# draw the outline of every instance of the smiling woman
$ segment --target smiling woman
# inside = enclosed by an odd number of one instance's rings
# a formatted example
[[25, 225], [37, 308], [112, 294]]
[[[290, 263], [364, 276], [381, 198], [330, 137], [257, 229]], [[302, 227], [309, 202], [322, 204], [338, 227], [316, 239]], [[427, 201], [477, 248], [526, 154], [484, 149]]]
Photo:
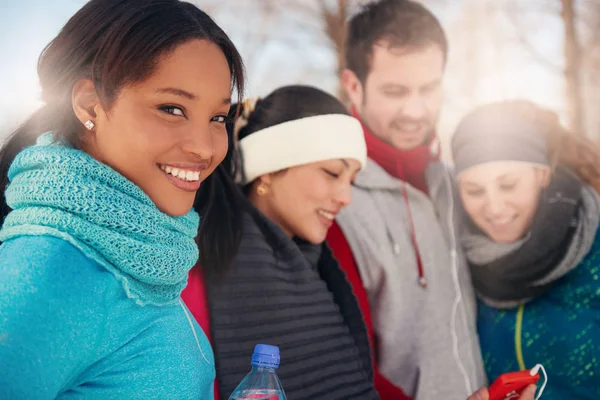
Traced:
[[465, 213], [465, 224], [461, 237], [475, 289], [481, 301], [478, 308], [479, 337], [486, 369], [490, 382], [506, 372], [533, 368], [538, 363], [543, 364], [548, 373], [543, 399], [600, 398], [600, 387], [595, 375], [583, 371], [598, 371], [597, 355], [600, 351], [598, 261], [600, 254], [600, 148], [594, 143], [563, 128], [555, 114], [527, 101], [513, 100], [481, 106], [467, 115], [458, 127], [452, 142], [460, 197]]
[[224, 32], [203, 12], [191, 4], [174, 0], [92, 0], [73, 16], [40, 56], [38, 69], [45, 105], [16, 130], [0, 152], [0, 187], [4, 195], [0, 207], [3, 225], [0, 235], [0, 308], [4, 311], [0, 327], [2, 371], [0, 378], [0, 398], [192, 398], [211, 399], [215, 374], [213, 354], [208, 341], [179, 298], [190, 269], [198, 259], [198, 247], [193, 239], [198, 235], [199, 217], [192, 205], [205, 215], [200, 249], [209, 259], [227, 262], [232, 247], [214, 245], [228, 232], [210, 216], [209, 208], [225, 219], [236, 194], [230, 181], [210, 177], [216, 171], [228, 171], [230, 138], [226, 128], [233, 89], [243, 94], [243, 65], [238, 52]]
[[242, 189], [245, 195], [241, 244], [230, 267], [216, 277], [211, 266], [202, 265], [202, 272], [195, 268], [182, 296], [195, 316], [212, 335], [216, 357], [218, 388], [223, 399], [228, 397], [247, 371], [247, 356], [256, 343], [264, 342], [279, 346], [285, 360], [277, 371], [287, 395], [294, 399], [374, 399], [378, 397], [373, 386], [369, 340], [360, 308], [345, 275], [324, 241], [336, 215], [351, 202], [351, 185], [366, 161], [366, 145], [361, 125], [336, 98], [318, 89], [307, 86], [286, 86], [276, 90], [263, 99], [246, 102], [235, 125], [241, 162]]

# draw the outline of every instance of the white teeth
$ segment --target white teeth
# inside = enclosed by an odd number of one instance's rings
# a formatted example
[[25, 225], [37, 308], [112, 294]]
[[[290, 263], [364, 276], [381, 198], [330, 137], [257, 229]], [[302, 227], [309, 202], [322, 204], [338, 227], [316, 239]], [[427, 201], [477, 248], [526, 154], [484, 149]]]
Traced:
[[335, 214], [328, 212], [327, 212], [323, 210], [318, 210], [319, 215], [323, 216], [325, 218], [330, 220], [334, 220], [335, 216]]
[[173, 167], [160, 165], [160, 167], [163, 171], [180, 179], [186, 181], [198, 181], [200, 178], [201, 172], [198, 171], [186, 170]]

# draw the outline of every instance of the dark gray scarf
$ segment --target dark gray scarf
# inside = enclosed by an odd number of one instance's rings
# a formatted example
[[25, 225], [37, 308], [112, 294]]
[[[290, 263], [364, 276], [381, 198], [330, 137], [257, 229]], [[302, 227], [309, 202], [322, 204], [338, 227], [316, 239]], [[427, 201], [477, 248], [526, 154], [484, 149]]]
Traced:
[[281, 364], [278, 374], [289, 400], [318, 399], [379, 399], [373, 387], [371, 355], [366, 328], [356, 299], [342, 271], [326, 245], [317, 246], [290, 239], [279, 227], [252, 208], [245, 216], [242, 243], [232, 269], [223, 282], [207, 282], [207, 289], [218, 381], [221, 398], [227, 398], [250, 369], [250, 358], [255, 344], [262, 343], [280, 346]]
[[576, 267], [589, 250], [593, 242], [600, 219], [600, 215], [597, 196], [592, 189], [584, 185], [568, 171], [559, 169], [553, 177], [551, 184], [541, 195], [539, 207], [529, 232], [524, 238], [514, 243], [500, 244], [491, 240], [469, 220], [462, 232], [461, 239], [470, 267], [474, 286], [481, 299], [491, 306], [499, 308], [510, 308], [536, 297], [548, 290], [554, 282]]

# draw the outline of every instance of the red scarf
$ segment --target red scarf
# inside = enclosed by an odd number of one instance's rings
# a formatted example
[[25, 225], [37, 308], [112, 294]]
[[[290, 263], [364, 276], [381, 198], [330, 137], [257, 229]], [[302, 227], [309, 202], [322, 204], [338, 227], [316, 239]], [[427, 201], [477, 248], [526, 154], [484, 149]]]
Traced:
[[[368, 128], [361, 122], [365, 135], [365, 139], [367, 146], [368, 156], [384, 169], [387, 173], [396, 178], [404, 181], [428, 195], [428, 191], [425, 174], [430, 162], [434, 161], [438, 161], [440, 156], [439, 151], [435, 155], [431, 151], [431, 147], [433, 143], [438, 138], [435, 134], [430, 137], [426, 143], [411, 150], [400, 150], [385, 142], [370, 132]], [[352, 109], [353, 116], [360, 120], [358, 114]]]

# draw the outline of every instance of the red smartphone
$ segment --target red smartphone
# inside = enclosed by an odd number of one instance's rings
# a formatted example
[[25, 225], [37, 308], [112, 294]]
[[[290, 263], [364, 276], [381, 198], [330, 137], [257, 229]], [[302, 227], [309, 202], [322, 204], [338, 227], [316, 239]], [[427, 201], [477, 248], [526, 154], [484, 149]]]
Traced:
[[535, 384], [539, 381], [540, 377], [538, 373], [538, 369], [537, 367], [531, 370], [527, 370], [523, 371], [506, 373], [498, 377], [489, 388], [489, 400], [517, 400], [528, 385]]

